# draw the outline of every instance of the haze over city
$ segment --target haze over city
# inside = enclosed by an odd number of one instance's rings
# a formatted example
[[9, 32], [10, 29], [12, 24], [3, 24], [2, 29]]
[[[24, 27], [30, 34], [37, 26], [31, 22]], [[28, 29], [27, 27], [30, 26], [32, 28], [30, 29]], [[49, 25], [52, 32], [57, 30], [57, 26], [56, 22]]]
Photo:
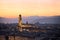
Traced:
[[0, 0], [0, 17], [13, 18], [18, 17], [19, 14], [22, 14], [24, 16], [58, 16], [59, 15], [60, 17], [60, 0]]
[[0, 0], [0, 40], [60, 40], [60, 0]]

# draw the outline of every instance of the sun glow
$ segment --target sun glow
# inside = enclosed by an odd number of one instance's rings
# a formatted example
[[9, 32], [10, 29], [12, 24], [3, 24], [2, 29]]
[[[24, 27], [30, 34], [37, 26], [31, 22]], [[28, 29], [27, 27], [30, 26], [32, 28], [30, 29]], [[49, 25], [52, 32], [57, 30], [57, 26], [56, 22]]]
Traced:
[[35, 15], [40, 16], [55, 16], [60, 15], [60, 0], [0, 0], [0, 17], [7, 17], [11, 18], [18, 17], [19, 14], [22, 14], [24, 16], [37, 16]]

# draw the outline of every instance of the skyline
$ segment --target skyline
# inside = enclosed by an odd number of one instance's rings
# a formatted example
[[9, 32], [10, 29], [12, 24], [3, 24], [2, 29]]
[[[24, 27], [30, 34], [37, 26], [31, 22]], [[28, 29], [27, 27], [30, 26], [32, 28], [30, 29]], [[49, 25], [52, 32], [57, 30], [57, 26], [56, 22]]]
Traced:
[[2, 17], [13, 18], [18, 17], [19, 14], [22, 14], [24, 16], [60, 16], [60, 0], [0, 0], [0, 17]]

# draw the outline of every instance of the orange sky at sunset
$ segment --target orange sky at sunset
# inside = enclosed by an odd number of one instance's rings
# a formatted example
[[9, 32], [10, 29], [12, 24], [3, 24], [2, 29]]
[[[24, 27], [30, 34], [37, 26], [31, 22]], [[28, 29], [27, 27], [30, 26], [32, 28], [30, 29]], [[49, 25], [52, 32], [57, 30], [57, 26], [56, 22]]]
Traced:
[[60, 0], [0, 0], [0, 17], [9, 17], [7, 18], [11, 17], [10, 18], [18, 17], [19, 14], [22, 14], [24, 16], [55, 16], [60, 15]]

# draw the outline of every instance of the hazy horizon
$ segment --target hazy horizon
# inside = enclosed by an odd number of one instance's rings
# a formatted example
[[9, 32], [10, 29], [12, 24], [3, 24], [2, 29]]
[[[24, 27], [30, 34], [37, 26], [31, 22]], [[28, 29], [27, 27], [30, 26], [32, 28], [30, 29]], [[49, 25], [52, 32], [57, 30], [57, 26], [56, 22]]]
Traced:
[[[39, 22], [42, 23], [46, 23], [51, 24], [49, 23], [54, 24], [60, 24], [60, 16], [52, 16], [48, 17], [44, 16], [46, 17], [42, 16], [44, 17], [40, 16], [31, 16], [27, 17], [22, 17], [22, 22], [25, 23], [26, 23], [27, 20], [29, 23], [35, 23]], [[18, 23], [18, 17], [16, 18], [10, 18], [0, 17], [0, 23]]]
[[[52, 16], [40, 16], [35, 15], [31, 16], [21, 16], [25, 18], [28, 17], [60, 17], [60, 15]], [[0, 16], [0, 18], [18, 18], [19, 16], [18, 14], [18, 17], [4, 17]]]

